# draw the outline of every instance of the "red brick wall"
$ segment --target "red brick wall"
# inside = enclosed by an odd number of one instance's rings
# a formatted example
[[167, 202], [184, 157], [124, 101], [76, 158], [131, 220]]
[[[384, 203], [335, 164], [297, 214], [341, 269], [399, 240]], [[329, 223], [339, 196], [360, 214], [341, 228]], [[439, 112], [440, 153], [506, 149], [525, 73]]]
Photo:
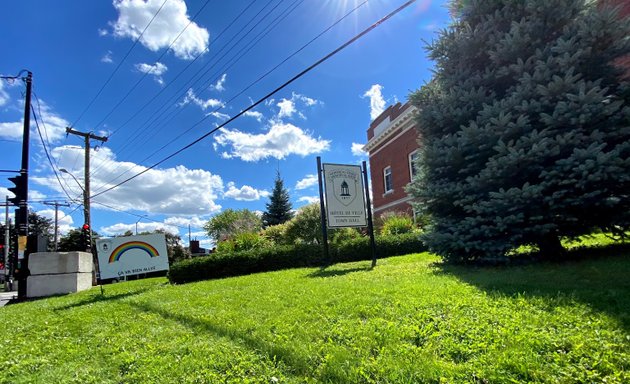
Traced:
[[[372, 181], [373, 203], [375, 211], [382, 206], [408, 196], [404, 188], [410, 181], [410, 176], [408, 155], [419, 147], [417, 140], [418, 132], [414, 127], [405, 132], [395, 140], [385, 143], [371, 151], [373, 153], [381, 148], [378, 152], [370, 156], [371, 180]], [[385, 195], [383, 170], [390, 165], [392, 172], [392, 176], [393, 192]]]

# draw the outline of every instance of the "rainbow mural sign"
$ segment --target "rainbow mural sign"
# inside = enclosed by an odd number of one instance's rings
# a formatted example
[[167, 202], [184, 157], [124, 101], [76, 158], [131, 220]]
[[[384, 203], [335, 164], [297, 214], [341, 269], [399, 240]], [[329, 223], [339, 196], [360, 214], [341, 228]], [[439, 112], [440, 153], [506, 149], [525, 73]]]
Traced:
[[161, 271], [168, 270], [169, 267], [166, 246], [165, 234], [153, 234], [148, 235], [108, 238], [97, 240], [96, 245], [99, 263], [99, 268], [101, 279], [121, 279], [127, 276], [146, 274]]
[[151, 257], [158, 257], [159, 255], [158, 251], [152, 245], [147, 243], [143, 241], [132, 241], [124, 243], [116, 248], [111, 254], [109, 258], [109, 263], [113, 263], [119, 260], [123, 254], [129, 251], [136, 249], [141, 250], [147, 253]]

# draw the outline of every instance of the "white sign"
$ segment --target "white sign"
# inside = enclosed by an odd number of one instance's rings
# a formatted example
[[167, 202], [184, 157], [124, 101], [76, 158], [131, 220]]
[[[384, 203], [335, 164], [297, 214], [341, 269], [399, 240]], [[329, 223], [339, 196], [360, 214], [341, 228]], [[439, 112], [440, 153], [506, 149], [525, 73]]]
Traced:
[[365, 206], [365, 193], [363, 183], [361, 166], [353, 165], [323, 164], [327, 217], [328, 227], [358, 227], [367, 226]]
[[96, 243], [99, 265], [101, 279], [105, 279], [120, 278], [126, 276], [161, 271], [169, 269], [168, 259], [165, 236], [164, 234], [150, 234], [152, 235], [133, 236], [98, 239]]

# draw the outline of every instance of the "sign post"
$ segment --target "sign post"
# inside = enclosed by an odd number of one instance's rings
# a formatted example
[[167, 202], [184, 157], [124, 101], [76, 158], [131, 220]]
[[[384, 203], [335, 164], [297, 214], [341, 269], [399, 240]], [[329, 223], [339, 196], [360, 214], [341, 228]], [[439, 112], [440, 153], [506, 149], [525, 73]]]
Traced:
[[[368, 227], [372, 252], [372, 267], [376, 266], [376, 249], [374, 237], [369, 193], [367, 187], [367, 168], [364, 160], [363, 167], [356, 165], [332, 164], [324, 163], [322, 168], [321, 158], [317, 157], [320, 189], [320, 201], [325, 250], [327, 254], [326, 228], [359, 227]], [[325, 186], [325, 193], [322, 191]]]

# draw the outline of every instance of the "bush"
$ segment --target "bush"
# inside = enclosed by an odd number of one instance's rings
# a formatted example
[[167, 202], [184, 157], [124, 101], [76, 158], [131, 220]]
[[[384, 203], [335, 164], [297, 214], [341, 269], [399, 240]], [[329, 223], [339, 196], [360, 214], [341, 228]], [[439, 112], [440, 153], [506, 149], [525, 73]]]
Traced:
[[168, 276], [171, 283], [185, 283], [202, 280], [250, 274], [260, 272], [291, 268], [315, 266], [322, 265], [324, 261], [322, 255], [321, 246], [305, 244], [296, 244], [292, 245], [278, 246], [224, 254], [216, 253], [206, 257], [200, 257], [179, 262], [171, 266]]
[[345, 242], [359, 238], [363, 235], [355, 228], [340, 228], [333, 230], [329, 230], [330, 237], [331, 239], [331, 243], [333, 246], [337, 246]]
[[384, 214], [381, 218], [382, 224], [380, 231], [380, 234], [385, 236], [390, 235], [395, 235], [411, 233], [417, 230], [411, 217], [404, 213], [400, 212], [392, 212]]
[[[323, 259], [321, 246], [313, 244], [295, 244], [272, 247], [258, 248], [240, 252], [222, 253], [218, 252], [209, 256], [183, 260], [172, 265], [168, 274], [171, 283], [184, 283], [215, 278], [220, 278], [269, 271], [292, 268], [322, 266], [329, 261]], [[407, 234], [395, 236], [380, 236], [376, 239], [377, 247], [377, 257], [381, 258], [417, 252], [421, 252], [425, 249], [417, 234]], [[372, 256], [368, 237], [358, 237], [330, 247], [330, 257], [333, 263], [366, 260], [370, 260]]]
[[290, 243], [287, 237], [287, 225], [285, 222], [284, 224], [280, 224], [266, 227], [262, 232], [262, 235], [272, 243], [276, 245], [286, 245]]
[[271, 246], [272, 242], [265, 237], [257, 233], [240, 233], [230, 239], [222, 241], [217, 244], [217, 253], [231, 253], [245, 251], [252, 249]]

